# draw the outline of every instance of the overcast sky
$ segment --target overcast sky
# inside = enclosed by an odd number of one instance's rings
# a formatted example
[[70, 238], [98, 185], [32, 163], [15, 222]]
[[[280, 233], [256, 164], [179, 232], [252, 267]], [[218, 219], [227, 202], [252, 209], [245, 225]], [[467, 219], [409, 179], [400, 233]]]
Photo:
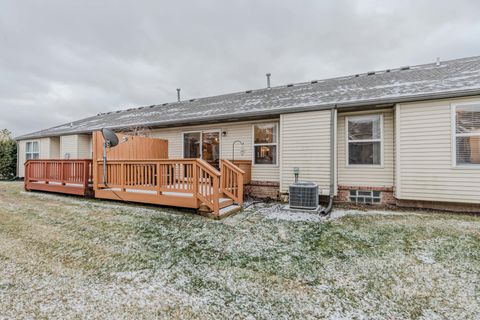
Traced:
[[272, 86], [408, 65], [433, 62], [437, 56], [444, 60], [480, 54], [480, 1], [420, 1], [350, 1], [346, 0], [324, 1], [248, 1], [176, 1], [30, 0], [0, 0], [0, 128], [8, 128], [17, 136], [111, 110], [176, 101], [176, 87], [182, 87], [182, 98], [187, 99], [265, 87], [265, 72], [272, 72]]

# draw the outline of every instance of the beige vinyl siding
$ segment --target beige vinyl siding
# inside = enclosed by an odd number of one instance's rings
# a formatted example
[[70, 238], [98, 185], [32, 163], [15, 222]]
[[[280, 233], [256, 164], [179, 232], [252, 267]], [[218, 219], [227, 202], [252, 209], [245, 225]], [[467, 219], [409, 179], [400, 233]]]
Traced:
[[89, 159], [92, 157], [91, 136], [89, 135], [69, 135], [65, 136], [60, 136], [60, 158], [81, 159], [85, 158]]
[[[243, 142], [243, 146], [238, 143], [235, 146], [235, 159], [249, 160], [253, 160], [253, 123], [267, 123], [278, 122], [278, 120], [266, 120], [262, 121], [255, 121], [205, 125], [170, 128], [153, 130], [148, 133], [149, 136], [169, 140], [169, 158], [176, 159], [183, 157], [183, 132], [216, 130], [220, 131], [220, 156], [221, 158], [232, 159], [232, 145], [235, 140], [239, 140]], [[252, 180], [257, 181], [264, 181], [279, 182], [279, 165], [252, 165]], [[227, 135], [223, 138], [221, 132], [226, 131]]]
[[[337, 138], [338, 186], [358, 186], [381, 187], [392, 187], [394, 183], [394, 115], [393, 110], [386, 110], [382, 111], [354, 112], [345, 114], [339, 113], [338, 116]], [[346, 118], [350, 116], [364, 115], [375, 114], [383, 115], [383, 146], [382, 150], [383, 154], [383, 164], [380, 166], [348, 166], [347, 157], [347, 151]]]
[[328, 194], [330, 182], [330, 128], [331, 110], [321, 111], [286, 114], [282, 115], [280, 124], [281, 140], [280, 151], [281, 165], [281, 192], [288, 192], [288, 186], [294, 182], [294, 167], [299, 167], [299, 180], [316, 182], [319, 186], [322, 194]]
[[60, 139], [60, 158], [68, 158], [75, 159], [77, 154], [77, 135], [69, 135], [65, 136], [61, 136]]
[[50, 149], [49, 158], [52, 159], [56, 159], [60, 158], [60, 137], [54, 137], [50, 138]]
[[77, 142], [78, 149], [77, 150], [77, 157], [80, 159], [91, 159], [92, 157], [92, 137], [89, 135], [78, 135]]
[[[397, 158], [396, 197], [400, 199], [473, 203], [480, 203], [480, 167], [464, 168], [454, 166], [453, 158], [455, 145], [452, 145], [452, 104], [461, 102], [474, 101], [470, 99], [454, 99], [429, 102], [397, 105]], [[478, 97], [476, 101], [480, 101]]]
[[51, 138], [42, 138], [40, 139], [22, 140], [18, 142], [18, 168], [17, 177], [24, 177], [24, 164], [26, 160], [26, 142], [39, 142], [39, 159], [50, 159], [50, 154]]

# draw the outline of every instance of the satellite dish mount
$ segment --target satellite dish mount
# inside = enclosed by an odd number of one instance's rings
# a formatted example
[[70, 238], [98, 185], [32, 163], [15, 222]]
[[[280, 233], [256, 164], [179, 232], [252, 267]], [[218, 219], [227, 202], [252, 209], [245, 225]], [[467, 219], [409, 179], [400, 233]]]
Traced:
[[107, 172], [107, 168], [106, 164], [107, 160], [107, 152], [106, 154], [107, 147], [110, 148], [117, 146], [119, 142], [118, 136], [112, 131], [110, 129], [104, 128], [101, 130], [104, 141], [103, 146], [103, 184], [106, 185]]

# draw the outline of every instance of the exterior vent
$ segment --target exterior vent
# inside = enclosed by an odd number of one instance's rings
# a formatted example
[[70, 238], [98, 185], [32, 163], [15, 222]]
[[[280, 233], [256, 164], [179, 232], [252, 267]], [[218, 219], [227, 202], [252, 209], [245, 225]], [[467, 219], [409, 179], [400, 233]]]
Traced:
[[311, 81], [311, 84], [315, 84], [319, 82], [316, 80], [313, 81]]
[[371, 75], [375, 75], [375, 71], [371, 71], [366, 74], [370, 76]]
[[319, 198], [318, 185], [312, 182], [297, 182], [289, 186], [289, 204], [290, 208], [294, 208], [312, 210], [316, 210], [319, 205]]
[[191, 99], [188, 101], [192, 102], [196, 100], [195, 99]]
[[162, 106], [164, 106], [168, 105], [168, 103], [163, 103]]
[[408, 70], [411, 68], [408, 66], [403, 66], [405, 67], [401, 67], [400, 70], [405, 71], [403, 70]]
[[356, 78], [360, 76], [361, 75], [357, 74], [355, 76]]
[[247, 94], [252, 92], [252, 90], [248, 90], [244, 92], [247, 93]]
[[293, 87], [293, 84], [288, 84], [287, 87]]
[[389, 69], [386, 69], [385, 72], [388, 73], [392, 70]]

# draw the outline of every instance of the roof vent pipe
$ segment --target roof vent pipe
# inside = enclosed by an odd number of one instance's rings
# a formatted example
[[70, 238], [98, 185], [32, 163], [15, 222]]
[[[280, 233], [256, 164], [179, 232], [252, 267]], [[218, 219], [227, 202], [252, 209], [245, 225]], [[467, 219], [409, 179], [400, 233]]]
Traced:
[[271, 78], [271, 73], [266, 73], [267, 81], [267, 88], [270, 89], [271, 87], [270, 76]]
[[180, 102], [181, 101], [180, 92], [181, 89], [179, 88], [175, 89], [177, 90], [177, 101]]
[[436, 60], [436, 66], [440, 66], [440, 57], [437, 57]]

